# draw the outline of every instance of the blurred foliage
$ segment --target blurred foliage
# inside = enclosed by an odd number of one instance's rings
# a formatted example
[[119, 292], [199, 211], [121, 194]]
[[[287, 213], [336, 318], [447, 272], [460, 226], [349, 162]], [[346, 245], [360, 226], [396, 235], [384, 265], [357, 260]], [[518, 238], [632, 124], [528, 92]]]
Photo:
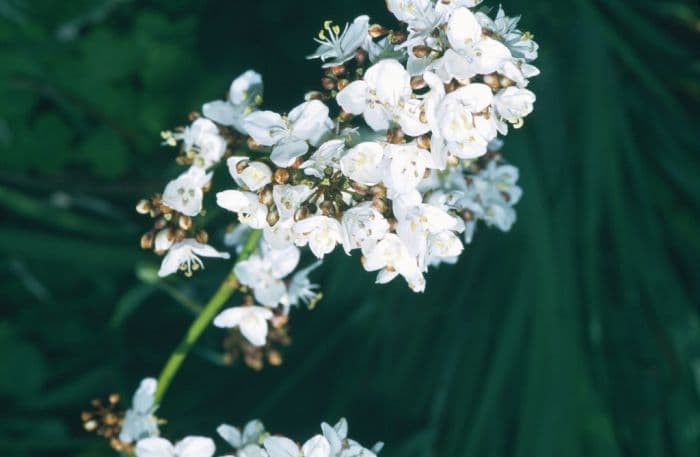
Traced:
[[[427, 294], [414, 296], [401, 283], [377, 288], [354, 260], [337, 253], [317, 276], [327, 298], [312, 312], [301, 310], [294, 314], [293, 345], [285, 352], [285, 365], [256, 373], [239, 364], [232, 367], [214, 365], [222, 334], [212, 328], [175, 382], [160, 412], [171, 420], [164, 433], [175, 438], [185, 433], [211, 434], [221, 420], [237, 423], [260, 416], [271, 430], [298, 437], [312, 434], [319, 421], [347, 416], [359, 441], [386, 440], [384, 456], [700, 456], [700, 110], [700, 9], [694, 1], [608, 0], [504, 0], [505, 11], [523, 13], [522, 28], [534, 31], [541, 46], [537, 109], [524, 129], [509, 137], [506, 153], [520, 167], [525, 198], [518, 208], [520, 221], [509, 235], [482, 230], [459, 264], [432, 273]], [[192, 281], [174, 280], [158, 285], [145, 274], [158, 260], [138, 251], [138, 236], [145, 223], [132, 212], [135, 199], [160, 189], [172, 173], [170, 152], [158, 146], [159, 130], [183, 124], [188, 111], [223, 95], [232, 77], [252, 66], [265, 76], [267, 107], [284, 110], [297, 103], [320, 75], [317, 63], [302, 60], [313, 47], [311, 36], [329, 16], [342, 22], [367, 11], [374, 20], [389, 22], [382, 1], [330, 2], [319, 0], [254, 2], [162, 0], [74, 0], [0, 0], [0, 99], [0, 296], [0, 453], [4, 456], [112, 456], [105, 443], [82, 432], [78, 415], [91, 398], [115, 391], [129, 394], [143, 375], [155, 375], [192, 317], [172, 296], [205, 299], [226, 272], [215, 263]]]

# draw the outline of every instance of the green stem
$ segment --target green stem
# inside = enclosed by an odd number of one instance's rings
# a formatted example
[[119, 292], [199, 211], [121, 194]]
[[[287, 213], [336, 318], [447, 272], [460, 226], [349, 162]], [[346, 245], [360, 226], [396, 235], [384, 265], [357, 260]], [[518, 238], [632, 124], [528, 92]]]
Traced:
[[[155, 403], [160, 405], [167, 390], [182, 364], [198, 339], [231, 296], [239, 287], [239, 283], [233, 271], [224, 279], [219, 288], [192, 323], [181, 341], [170, 356], [159, 376], [157, 390], [155, 396]], [[262, 232], [258, 230], [252, 232], [248, 237], [241, 253], [236, 262], [244, 261], [255, 251]]]

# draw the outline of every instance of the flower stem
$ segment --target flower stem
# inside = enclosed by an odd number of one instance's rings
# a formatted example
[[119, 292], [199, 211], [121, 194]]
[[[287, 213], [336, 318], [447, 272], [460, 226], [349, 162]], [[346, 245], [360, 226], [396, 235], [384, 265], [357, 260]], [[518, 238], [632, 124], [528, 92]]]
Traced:
[[[181, 341], [170, 356], [159, 376], [157, 390], [155, 396], [155, 402], [159, 406], [173, 379], [195, 343], [233, 293], [241, 286], [232, 270], [221, 284], [218, 289], [201, 311], [197, 317], [192, 323]], [[241, 253], [238, 257], [237, 262], [245, 260], [254, 252], [261, 235], [261, 231], [257, 230], [250, 233]]]

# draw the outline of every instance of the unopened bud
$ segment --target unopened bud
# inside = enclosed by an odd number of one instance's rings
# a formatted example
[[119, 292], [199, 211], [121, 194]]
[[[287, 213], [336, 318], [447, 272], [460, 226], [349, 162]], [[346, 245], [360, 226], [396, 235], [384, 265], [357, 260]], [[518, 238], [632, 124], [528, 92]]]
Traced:
[[258, 196], [259, 202], [267, 206], [269, 206], [274, 202], [272, 189], [270, 185], [269, 185], [267, 186], [266, 186], [259, 192]]
[[177, 242], [183, 241], [186, 238], [187, 234], [184, 230], [180, 229], [179, 229], [175, 231], [174, 240]]
[[423, 58], [427, 56], [430, 51], [429, 47], [425, 45], [418, 45], [413, 48], [412, 51], [415, 57], [419, 58]]
[[321, 211], [323, 215], [328, 216], [334, 213], [334, 205], [332, 201], [326, 200], [319, 204], [319, 208]]
[[407, 33], [400, 31], [395, 31], [391, 33], [389, 37], [389, 41], [393, 44], [400, 44], [406, 41], [407, 37]]
[[263, 149], [263, 145], [260, 144], [255, 141], [252, 137], [248, 137], [246, 142], [249, 149], [253, 151], [258, 151], [262, 149]]
[[422, 149], [429, 150], [430, 150], [431, 146], [431, 139], [429, 135], [421, 135], [417, 140], [417, 146]]
[[290, 175], [289, 171], [285, 168], [279, 168], [274, 172], [273, 176], [274, 182], [278, 184], [285, 184], [289, 181], [290, 177]]
[[167, 225], [167, 220], [164, 218], [160, 218], [156, 220], [154, 224], [154, 228], [157, 230], [160, 230], [166, 227]]
[[500, 85], [505, 88], [512, 86], [515, 84], [512, 80], [504, 76], [503, 75], [500, 79]]
[[178, 225], [181, 229], [185, 230], [189, 230], [192, 226], [192, 221], [190, 217], [185, 215], [180, 215], [178, 218]]
[[384, 27], [378, 24], [373, 24], [369, 27], [368, 32], [371, 38], [377, 38], [385, 36], [388, 32]]
[[343, 75], [346, 71], [346, 69], [344, 65], [338, 65], [330, 68], [330, 71], [333, 75], [338, 76]]
[[483, 80], [484, 84], [488, 85], [491, 89], [496, 90], [500, 89], [501, 86], [500, 83], [498, 75], [495, 73], [490, 73], [492, 74], [485, 75], [483, 76]]
[[136, 208], [137, 213], [142, 214], [147, 214], [152, 210], [151, 205], [149, 201], [145, 199], [142, 199], [137, 203]]
[[375, 185], [370, 188], [370, 192], [373, 197], [382, 198], [386, 197], [387, 193], [386, 189], [384, 186], [380, 185]]
[[349, 85], [349, 80], [345, 79], [342, 79], [337, 82], [337, 89], [338, 91], [342, 91], [343, 89]]
[[111, 393], [113, 394], [110, 394], [108, 399], [109, 399], [110, 404], [115, 405], [120, 402], [120, 395], [115, 393]]
[[140, 240], [140, 244], [141, 248], [147, 250], [152, 249], [154, 240], [154, 231], [150, 231], [144, 234], [143, 234]]
[[268, 359], [268, 363], [273, 366], [280, 366], [282, 363], [282, 357], [279, 351], [273, 349], [269, 351], [268, 350], [267, 359]]
[[310, 212], [309, 213], [309, 208], [306, 206], [302, 206], [296, 211], [294, 215], [294, 219], [295, 221], [299, 221], [304, 219], [308, 217]]
[[88, 432], [92, 432], [97, 429], [99, 424], [98, 423], [96, 420], [91, 420], [84, 423], [84, 429]]
[[461, 214], [462, 219], [467, 222], [471, 221], [474, 219], [474, 215], [471, 211], [467, 210], [464, 210]]
[[348, 122], [353, 119], [354, 115], [345, 111], [341, 111], [338, 117], [341, 122]]
[[318, 100], [323, 100], [324, 96], [322, 92], [318, 91], [310, 91], [306, 93], [304, 97], [305, 101]]
[[392, 144], [400, 144], [405, 142], [405, 137], [404, 133], [400, 127], [396, 127], [388, 130], [387, 133], [387, 141]]
[[370, 189], [369, 188], [369, 187], [363, 184], [353, 181], [352, 180], [351, 186], [355, 191], [356, 192], [362, 196], [364, 196], [368, 194]]
[[389, 209], [389, 205], [386, 199], [382, 198], [375, 197], [372, 201], [372, 207], [380, 213], [384, 213]]
[[426, 81], [424, 80], [422, 76], [414, 76], [411, 80], [411, 88], [414, 90], [420, 90], [426, 87], [427, 85]]
[[279, 220], [279, 213], [276, 208], [273, 208], [267, 213], [266, 220], [269, 225], [272, 226], [276, 225], [276, 224]]
[[249, 165], [249, 161], [247, 160], [240, 160], [240, 161], [236, 163], [235, 168], [237, 173], [242, 174]]
[[335, 89], [336, 88], [336, 84], [335, 80], [328, 77], [325, 77], [321, 78], [321, 85], [325, 90], [330, 91]]
[[358, 49], [355, 53], [355, 59], [358, 65], [362, 65], [366, 62], [367, 58], [367, 52], [362, 49]]
[[203, 244], [207, 244], [209, 240], [209, 236], [207, 232], [205, 230], [201, 229], [196, 233], [195, 237], [196, 241]]

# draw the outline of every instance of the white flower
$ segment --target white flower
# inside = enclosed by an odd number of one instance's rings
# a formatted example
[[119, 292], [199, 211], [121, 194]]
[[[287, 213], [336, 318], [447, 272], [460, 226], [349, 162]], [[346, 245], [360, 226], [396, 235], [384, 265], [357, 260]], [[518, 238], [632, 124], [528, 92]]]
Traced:
[[311, 283], [308, 277], [310, 273], [321, 265], [320, 260], [294, 274], [289, 282], [286, 295], [281, 298], [280, 303], [284, 306], [286, 310], [291, 306], [296, 306], [301, 302], [308, 304], [312, 300], [318, 296], [317, 290], [319, 286]]
[[341, 224], [336, 220], [326, 216], [313, 216], [297, 222], [293, 227], [293, 231], [295, 235], [295, 243], [300, 246], [308, 245], [315, 256], [320, 259], [333, 250], [337, 244], [342, 243], [343, 237]]
[[273, 317], [273, 313], [267, 308], [259, 306], [241, 306], [229, 308], [223, 311], [214, 319], [214, 325], [221, 328], [233, 328], [238, 327], [242, 335], [252, 344], [259, 347], [265, 345], [268, 331], [268, 326], [267, 321]]
[[158, 275], [163, 278], [180, 270], [184, 271], [186, 275], [191, 275], [192, 271], [205, 267], [198, 256], [207, 257], [212, 257], [226, 259], [230, 258], [229, 254], [224, 252], [220, 252], [208, 245], [200, 243], [193, 239], [186, 239], [172, 245], [162, 262]]
[[[348, 430], [348, 423], [343, 417], [336, 425], [332, 427], [325, 422], [321, 424], [323, 435], [330, 444], [330, 455], [336, 457], [376, 457], [374, 452], [365, 448], [355, 441], [347, 438]], [[373, 447], [381, 449], [382, 443], [378, 443]]]
[[266, 434], [264, 426], [259, 420], [248, 421], [242, 432], [236, 427], [226, 424], [222, 424], [216, 429], [219, 436], [235, 449], [237, 450], [236, 457], [267, 457], [266, 453], [259, 445], [261, 438]]
[[363, 202], [345, 212], [342, 217], [343, 235], [343, 247], [346, 253], [350, 253], [352, 249], [362, 248], [363, 252], [372, 247], [375, 243], [383, 238], [389, 230], [389, 223], [377, 210], [373, 208], [371, 202]]
[[404, 46], [409, 46], [414, 43], [424, 39], [430, 35], [433, 30], [440, 26], [444, 21], [444, 15], [441, 10], [437, 9], [434, 2], [430, 0], [387, 0], [387, 8], [401, 21], [407, 23], [409, 32], [408, 38]]
[[397, 60], [391, 59], [380, 61], [369, 68], [366, 72], [363, 80], [354, 81], [338, 93], [337, 101], [343, 110], [352, 114], [363, 114], [365, 121], [374, 131], [380, 131], [388, 129], [395, 113], [411, 95], [410, 76], [403, 66]]
[[273, 201], [274, 201], [281, 220], [292, 219], [299, 206], [313, 194], [314, 190], [308, 186], [299, 184], [301, 185], [277, 185], [273, 187]]
[[263, 229], [263, 238], [266, 244], [270, 246], [270, 248], [278, 250], [284, 249], [294, 244], [294, 236], [292, 230], [294, 223], [294, 219], [290, 218], [289, 219], [279, 220], [274, 226], [268, 226]]
[[322, 179], [326, 168], [337, 170], [339, 166], [339, 162], [345, 148], [345, 141], [341, 139], [334, 139], [324, 143], [310, 156], [308, 160], [302, 163], [299, 168], [304, 170], [304, 174]]
[[445, 75], [441, 75], [446, 82], [453, 78], [460, 80], [465, 80], [479, 74], [489, 74], [499, 69], [503, 62], [512, 58], [511, 54], [507, 47], [495, 39], [482, 35], [482, 30], [475, 15], [465, 7], [460, 7], [455, 10], [449, 20], [446, 32], [451, 47], [461, 59], [457, 58], [455, 54], [448, 51], [445, 56], [453, 62], [448, 65], [452, 69]]
[[162, 202], [167, 206], [187, 216], [193, 217], [199, 214], [202, 209], [203, 189], [211, 180], [212, 175], [207, 173], [202, 169], [198, 167], [192, 167], [177, 178], [168, 183], [162, 195]]
[[[269, 166], [264, 163], [256, 161], [245, 163], [250, 160], [248, 157], [238, 156], [232, 156], [227, 161], [229, 172], [237, 184], [250, 190], [255, 191], [259, 190], [271, 182], [272, 175], [273, 173]], [[239, 165], [242, 161], [244, 166], [242, 172], [238, 172]]]
[[301, 449], [292, 441], [289, 438], [273, 436], [267, 437], [264, 441], [264, 445], [270, 457], [330, 457], [330, 445], [325, 437], [321, 435], [316, 435], [304, 443]]
[[202, 108], [202, 113], [208, 118], [222, 125], [231, 126], [243, 134], [247, 134], [244, 124], [244, 120], [245, 116], [251, 113], [262, 101], [263, 84], [261, 75], [255, 71], [249, 70], [232, 81], [228, 95], [228, 100], [205, 103]]
[[229, 190], [217, 193], [217, 204], [221, 207], [230, 211], [237, 213], [241, 223], [246, 224], [252, 228], [257, 229], [261, 229], [267, 225], [266, 218], [268, 209], [264, 204], [260, 203], [258, 195], [251, 192], [247, 192], [235, 190]]
[[[493, 97], [491, 89], [484, 84], [474, 83], [460, 88], [446, 95], [435, 108], [434, 115], [434, 136], [431, 144], [431, 148], [443, 148], [457, 157], [465, 159], [470, 159], [478, 157], [486, 153], [488, 142], [496, 137], [497, 131], [495, 120], [492, 115], [486, 116], [481, 113], [490, 108]], [[433, 153], [444, 158], [444, 153], [437, 153]]]
[[390, 281], [400, 274], [405, 278], [410, 288], [415, 291], [420, 291], [424, 290], [425, 282], [423, 277], [418, 268], [415, 257], [410, 254], [408, 249], [399, 236], [390, 232], [370, 250], [364, 257], [363, 267], [368, 271], [375, 271], [379, 270], [379, 274], [377, 278], [377, 283], [386, 283]]
[[312, 100], [295, 107], [285, 119], [278, 114], [270, 111], [260, 111], [248, 115], [245, 120], [245, 128], [253, 139], [261, 145], [273, 147], [270, 158], [277, 165], [281, 167], [287, 167], [293, 164], [296, 158], [307, 153], [310, 145], [317, 146], [334, 125], [328, 116], [329, 110], [325, 104], [317, 100]]
[[427, 150], [419, 148], [415, 143], [410, 143], [406, 144], [390, 144], [385, 147], [385, 159], [383, 173], [383, 180], [387, 188], [395, 194], [399, 194], [413, 190], [416, 188], [425, 175], [426, 170], [431, 166], [431, 159], [430, 154]]
[[530, 33], [524, 33], [516, 28], [521, 17], [507, 17], [503, 9], [500, 5], [496, 18], [492, 20], [485, 14], [481, 12], [475, 14], [481, 26], [492, 31], [509, 49], [515, 58], [520, 58], [529, 61], [537, 60], [539, 47]]
[[194, 436], [185, 438], [174, 445], [169, 441], [163, 438], [153, 437], [140, 440], [137, 444], [135, 450], [136, 457], [212, 457], [215, 452], [215, 446], [213, 441], [209, 438]]
[[158, 232], [155, 237], [154, 244], [154, 251], [157, 253], [162, 254], [166, 252], [174, 243], [174, 239], [173, 232], [169, 229], [163, 229]]
[[323, 28], [314, 40], [320, 45], [314, 54], [307, 57], [309, 59], [321, 58], [324, 68], [340, 65], [354, 58], [356, 50], [361, 47], [369, 38], [368, 32], [369, 26], [369, 16], [363, 15], [356, 18], [350, 26], [346, 25], [341, 34], [339, 25], [333, 25], [331, 21], [326, 21]]
[[227, 145], [226, 140], [219, 133], [218, 128], [210, 119], [199, 118], [181, 132], [174, 133], [168, 132], [163, 132], [162, 135], [165, 140], [165, 144], [172, 146], [176, 146], [176, 141], [182, 141], [185, 152], [192, 160], [193, 165], [199, 167], [206, 169], [219, 162], [225, 153]]
[[[181, 132], [172, 134], [172, 139], [184, 142], [183, 143], [183, 147], [186, 152], [190, 150], [201, 142], [203, 138], [212, 135], [218, 135], [218, 127], [212, 121], [203, 118], [199, 118]], [[173, 147], [176, 144], [172, 143]]]
[[[498, 114], [506, 121], [514, 125], [516, 128], [522, 125], [522, 119], [528, 115], [533, 111], [536, 98], [535, 94], [528, 90], [515, 87], [509, 87], [498, 92], [494, 97], [493, 104]], [[505, 133], [507, 133], [507, 126], [505, 126]], [[501, 127], [501, 133], [503, 133], [503, 127]]]
[[241, 283], [253, 289], [254, 296], [259, 303], [265, 306], [276, 307], [287, 291], [285, 284], [282, 279], [289, 275], [297, 266], [300, 258], [300, 250], [293, 245], [281, 250], [270, 249], [263, 242], [261, 255], [252, 255], [247, 259], [236, 264], [234, 271]]
[[158, 406], [155, 403], [155, 394], [157, 387], [157, 381], [153, 378], [147, 378], [142, 380], [132, 399], [132, 407], [126, 411], [121, 430], [119, 436], [119, 440], [124, 443], [129, 443], [153, 436], [158, 435], [158, 421], [153, 415]]
[[350, 149], [340, 160], [340, 166], [341, 170], [344, 175], [361, 184], [368, 185], [374, 185], [380, 183], [382, 179], [382, 169], [381, 167], [384, 154], [384, 148], [381, 144], [374, 142], [363, 142]]

